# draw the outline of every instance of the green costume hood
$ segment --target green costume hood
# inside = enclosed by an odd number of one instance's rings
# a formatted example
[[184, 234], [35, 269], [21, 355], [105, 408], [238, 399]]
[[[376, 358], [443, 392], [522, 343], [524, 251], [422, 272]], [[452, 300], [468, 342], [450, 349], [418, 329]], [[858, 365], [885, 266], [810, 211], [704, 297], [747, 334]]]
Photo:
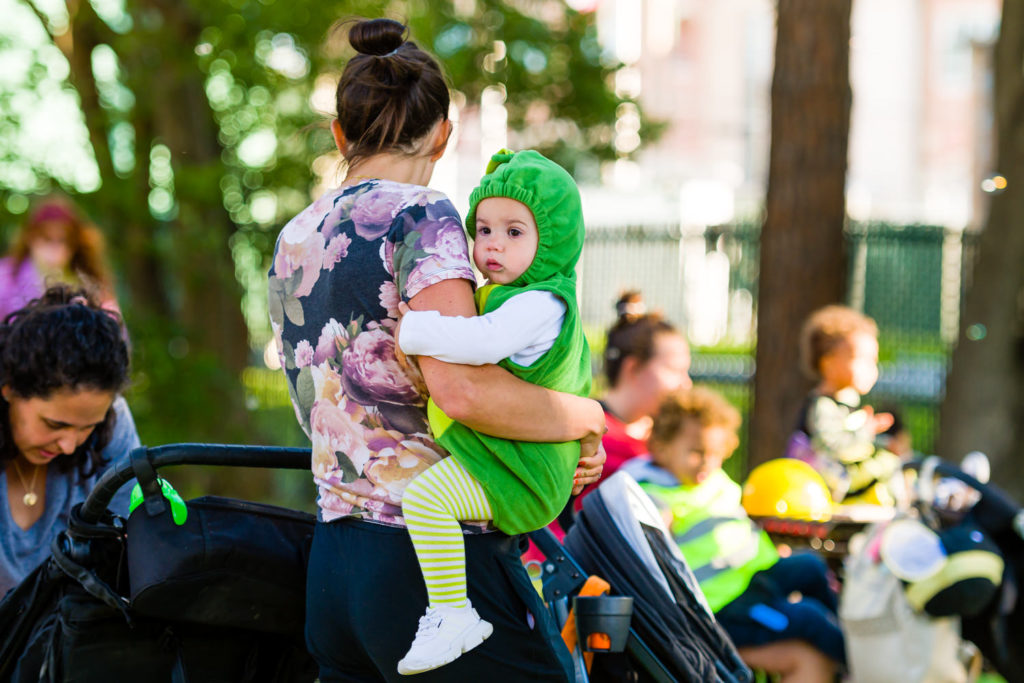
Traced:
[[560, 166], [533, 150], [514, 152], [502, 150], [493, 156], [479, 185], [470, 195], [470, 205], [466, 223], [467, 231], [475, 239], [475, 214], [479, 202], [490, 197], [503, 197], [516, 200], [526, 205], [531, 211], [537, 224], [539, 241], [536, 255], [530, 267], [509, 286], [530, 285], [559, 274], [575, 281], [575, 266], [581, 254], [584, 238], [584, 228], [579, 191], [572, 177]]

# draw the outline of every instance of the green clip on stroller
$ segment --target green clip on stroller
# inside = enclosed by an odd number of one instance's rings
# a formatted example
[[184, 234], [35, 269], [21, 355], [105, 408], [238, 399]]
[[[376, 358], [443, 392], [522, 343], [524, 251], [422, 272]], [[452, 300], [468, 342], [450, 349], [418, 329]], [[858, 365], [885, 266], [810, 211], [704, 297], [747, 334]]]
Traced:
[[[50, 557], [0, 602], [0, 681], [105, 683], [130, 680], [307, 683], [316, 679], [316, 666], [306, 651], [303, 639], [306, 561], [315, 520], [312, 515], [258, 503], [208, 496], [184, 502], [166, 499], [156, 471], [164, 466], [190, 464], [308, 470], [310, 453], [307, 449], [201, 444], [178, 444], [132, 451], [129, 463], [107, 471], [84, 502], [74, 508], [68, 529], [55, 539]], [[119, 487], [136, 478], [144, 500], [125, 521], [107, 512], [107, 505]]]

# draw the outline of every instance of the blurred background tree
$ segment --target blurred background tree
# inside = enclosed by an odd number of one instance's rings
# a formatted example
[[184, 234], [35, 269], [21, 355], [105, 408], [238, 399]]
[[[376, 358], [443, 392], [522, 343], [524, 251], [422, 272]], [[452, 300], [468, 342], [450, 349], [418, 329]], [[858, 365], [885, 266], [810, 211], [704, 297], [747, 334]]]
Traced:
[[[340, 168], [326, 124], [333, 108], [333, 86], [349, 51], [335, 22], [349, 16], [389, 16], [409, 23], [414, 40], [439, 56], [448, 71], [458, 104], [471, 111], [487, 87], [504, 93], [512, 144], [537, 148], [579, 174], [617, 156], [612, 144], [617, 108], [627, 101], [614, 92], [612, 78], [618, 65], [599, 47], [592, 15], [575, 12], [559, 0], [508, 2], [473, 0], [389, 2], [300, 3], [269, 0], [127, 0], [122, 4], [97, 0], [0, 0], [27, 29], [14, 35], [0, 31], [0, 44], [12, 66], [0, 84], [0, 221], [14, 229], [35, 195], [58, 186], [73, 196], [106, 232], [120, 277], [119, 295], [134, 345], [135, 378], [129, 398], [145, 444], [187, 441], [306, 444], [290, 410], [254, 417], [253, 405], [247, 405], [240, 377], [247, 366], [262, 364], [262, 349], [269, 336], [265, 299], [265, 277], [276, 234], [286, 221], [308, 203], [315, 181], [332, 182]], [[64, 116], [72, 127], [85, 125], [80, 145], [39, 151], [26, 144], [46, 97], [59, 96], [81, 114]], [[645, 121], [644, 139], [652, 139], [657, 128]]]
[[823, 305], [844, 301], [846, 290], [846, 262], [843, 232], [845, 220], [845, 185], [851, 102], [849, 63], [851, 0], [778, 0], [774, 72], [771, 91], [771, 136], [765, 216], [760, 235], [755, 388], [750, 437], [750, 465], [782, 456], [801, 404], [812, 384], [797, 372], [799, 328], [809, 313]]
[[1024, 480], [1020, 466], [1020, 452], [1024, 437], [1024, 232], [1019, 221], [1024, 212], [1024, 4], [1021, 0], [1003, 0], [1000, 28], [994, 54], [994, 119], [996, 130], [996, 166], [1006, 189], [992, 195], [986, 225], [980, 233], [972, 280], [966, 295], [959, 336], [946, 386], [946, 396], [941, 410], [939, 454], [955, 462], [972, 449], [987, 453], [993, 464], [993, 480], [1020, 500], [1024, 499]]

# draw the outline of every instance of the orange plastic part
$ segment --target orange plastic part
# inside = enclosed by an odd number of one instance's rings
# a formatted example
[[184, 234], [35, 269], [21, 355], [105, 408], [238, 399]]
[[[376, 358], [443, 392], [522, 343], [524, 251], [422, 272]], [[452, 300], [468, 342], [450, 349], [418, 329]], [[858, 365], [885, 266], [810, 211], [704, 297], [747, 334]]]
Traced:
[[[590, 575], [577, 595], [584, 596], [600, 596], [610, 592], [610, 584], [601, 577]], [[574, 612], [570, 608], [570, 611], [561, 633], [563, 640], [571, 653], [575, 651], [578, 644], [578, 636], [576, 628], [576, 620]], [[607, 634], [591, 634], [588, 638], [588, 647], [595, 649], [610, 649], [610, 639]], [[593, 658], [593, 652], [585, 652], [584, 657], [585, 664], [589, 674]]]

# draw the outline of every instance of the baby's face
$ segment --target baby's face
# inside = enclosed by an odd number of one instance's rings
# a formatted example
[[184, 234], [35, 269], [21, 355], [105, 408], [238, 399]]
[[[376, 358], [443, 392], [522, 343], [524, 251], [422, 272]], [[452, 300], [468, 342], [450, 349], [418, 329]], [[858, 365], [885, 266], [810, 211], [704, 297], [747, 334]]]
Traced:
[[851, 387], [861, 395], [867, 394], [878, 380], [878, 342], [874, 336], [866, 332], [856, 332], [845, 343], [841, 344], [822, 358], [821, 367], [822, 375], [836, 391]]
[[695, 419], [686, 419], [679, 434], [670, 442], [661, 446], [655, 456], [655, 461], [673, 474], [684, 484], [693, 486], [704, 482], [712, 473], [721, 468], [724, 461], [731, 455], [737, 444], [737, 436], [725, 426], [712, 426], [704, 427]]
[[530, 209], [521, 202], [503, 197], [490, 197], [479, 202], [476, 211], [476, 235], [473, 247], [473, 260], [482, 273], [492, 284], [507, 284], [513, 282], [529, 268], [536, 254], [539, 238], [537, 225]]

